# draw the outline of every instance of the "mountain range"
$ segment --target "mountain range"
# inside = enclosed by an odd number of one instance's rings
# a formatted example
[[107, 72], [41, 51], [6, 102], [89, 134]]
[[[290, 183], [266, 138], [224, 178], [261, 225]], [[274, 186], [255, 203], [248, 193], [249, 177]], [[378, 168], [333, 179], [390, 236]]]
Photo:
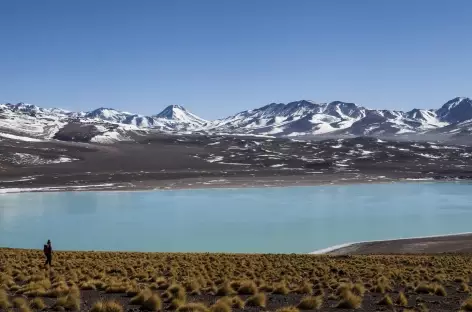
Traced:
[[439, 109], [414, 109], [407, 111], [369, 109], [352, 103], [337, 101], [326, 103], [319, 103], [303, 100], [286, 104], [274, 103], [255, 109], [244, 111], [225, 118], [211, 121], [205, 120], [193, 114], [180, 105], [172, 105], [155, 115], [147, 116], [120, 111], [110, 108], [100, 108], [87, 112], [72, 112], [61, 109], [48, 109], [25, 103], [11, 104], [0, 104], [0, 136], [16, 136], [43, 140], [52, 139], [109, 143], [126, 140], [134, 140], [137, 136], [151, 133], [198, 134], [258, 135], [284, 137], [340, 135], [355, 136], [380, 136], [427, 135], [467, 136], [472, 133], [472, 99], [464, 97], [457, 97], [442, 105]]

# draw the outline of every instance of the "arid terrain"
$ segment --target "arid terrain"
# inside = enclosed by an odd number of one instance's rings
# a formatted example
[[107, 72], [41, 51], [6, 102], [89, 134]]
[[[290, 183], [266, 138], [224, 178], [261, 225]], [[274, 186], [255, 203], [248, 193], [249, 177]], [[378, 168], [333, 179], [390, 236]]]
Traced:
[[154, 135], [140, 137], [135, 143], [125, 142], [106, 145], [102, 144], [53, 141], [26, 141], [13, 138], [0, 138], [0, 189], [48, 190], [85, 189], [132, 189], [273, 186], [353, 183], [366, 182], [386, 182], [416, 179], [445, 180], [469, 180], [472, 176], [472, 147], [467, 145], [427, 142], [403, 141], [390, 141], [366, 137], [339, 139], [305, 140], [229, 136], [180, 135]]
[[328, 254], [333, 255], [342, 255], [391, 254], [439, 254], [443, 253], [466, 254], [472, 254], [472, 234], [459, 234], [455, 235], [439, 236], [417, 238], [413, 238], [389, 240], [356, 243], [329, 251]]
[[471, 255], [411, 255], [345, 256], [216, 254], [121, 253], [99, 252], [56, 252], [53, 257], [53, 267], [49, 270], [44, 269], [42, 252], [31, 250], [0, 249], [0, 310], [5, 311], [10, 309], [23, 311], [36, 310], [109, 311], [213, 311], [217, 312], [240, 311], [299, 311], [307, 310], [338, 311], [358, 309], [364, 311], [445, 311], [472, 310], [470, 295], [472, 259]]

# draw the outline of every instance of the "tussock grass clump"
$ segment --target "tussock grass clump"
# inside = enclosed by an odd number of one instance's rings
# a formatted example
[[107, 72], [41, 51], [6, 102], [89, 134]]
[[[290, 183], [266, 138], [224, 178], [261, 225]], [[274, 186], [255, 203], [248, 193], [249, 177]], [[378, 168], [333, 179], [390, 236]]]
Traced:
[[358, 309], [361, 307], [362, 301], [362, 297], [361, 297], [354, 295], [351, 291], [347, 291], [343, 293], [341, 301], [336, 305], [337, 308], [350, 309]]
[[[48, 291], [44, 296], [56, 298], [65, 296], [69, 291], [68, 285], [64, 283], [60, 283], [62, 284], [56, 286]], [[36, 293], [35, 295], [37, 295]]]
[[5, 310], [9, 308], [10, 308], [11, 305], [8, 299], [8, 297], [5, 290], [0, 288], [0, 309], [4, 309]]
[[123, 312], [123, 308], [121, 304], [115, 301], [97, 301], [92, 307], [90, 311], [91, 312]]
[[363, 284], [359, 283], [357, 283], [353, 285], [351, 289], [352, 293], [358, 296], [359, 296], [363, 297], [365, 293], [366, 290]]
[[145, 290], [140, 291], [137, 295], [130, 300], [130, 304], [135, 305], [142, 305], [152, 294], [152, 292], [148, 289], [143, 289]]
[[285, 282], [282, 282], [275, 285], [273, 291], [274, 294], [287, 295], [290, 291], [288, 287], [286, 286]]
[[472, 311], [472, 297], [470, 298], [469, 298], [465, 301], [463, 303], [461, 307], [462, 310], [465, 311]]
[[389, 295], [385, 295], [378, 303], [379, 305], [392, 306], [393, 306], [393, 301]]
[[13, 304], [13, 307], [17, 308], [20, 312], [31, 312], [31, 310], [29, 306], [29, 304], [24, 298], [20, 297], [16, 297], [12, 300]]
[[191, 280], [186, 283], [185, 286], [186, 291], [194, 294], [198, 294], [200, 293], [200, 289], [201, 287], [198, 281], [196, 280]]
[[422, 282], [415, 288], [415, 292], [418, 294], [429, 294], [434, 292], [434, 286], [430, 285], [426, 283]]
[[384, 276], [380, 276], [382, 277], [378, 278], [377, 282], [373, 288], [373, 290], [374, 292], [383, 294], [387, 292], [392, 290], [389, 283], [388, 279]]
[[[43, 280], [38, 280], [32, 281], [25, 285], [19, 289], [17, 291], [18, 294], [23, 294], [29, 297], [43, 296], [47, 296], [48, 290], [52, 287], [51, 282], [47, 279], [41, 279]], [[66, 284], [64, 283], [57, 285], [58, 290], [59, 289], [63, 289], [63, 293], [65, 293], [68, 289]]]
[[263, 309], [266, 305], [266, 295], [263, 293], [258, 293], [252, 296], [247, 299], [245, 304], [248, 306], [259, 307], [263, 307]]
[[435, 295], [444, 297], [447, 296], [447, 293], [445, 289], [442, 285], [435, 285], [434, 288], [434, 293]]
[[455, 279], [454, 277], [454, 282], [461, 283], [463, 282], [468, 283], [469, 281], [470, 280], [466, 277], [456, 277]]
[[346, 293], [351, 292], [352, 286], [350, 283], [341, 283], [336, 289], [335, 294], [338, 296], [342, 296]]
[[85, 281], [80, 284], [80, 289], [83, 290], [96, 290], [97, 287], [96, 286], [94, 281], [92, 280], [88, 280], [90, 281]]
[[125, 293], [128, 287], [128, 286], [126, 283], [114, 282], [106, 288], [105, 292], [108, 293]]
[[186, 301], [182, 299], [174, 298], [176, 299], [172, 299], [170, 304], [168, 309], [175, 310], [182, 306], [186, 304]]
[[58, 297], [56, 300], [55, 304], [54, 304], [53, 308], [58, 309], [60, 308], [65, 309], [66, 301], [67, 303], [67, 297], [65, 296], [61, 296], [63, 297]]
[[158, 311], [162, 309], [162, 303], [160, 298], [157, 294], [153, 294], [147, 298], [143, 303], [141, 306], [142, 309], [148, 311]]
[[69, 295], [57, 298], [54, 308], [59, 309], [57, 308], [62, 308], [66, 310], [73, 311], [79, 311], [80, 309], [80, 296], [78, 296], [73, 294], [69, 294]]
[[321, 306], [323, 302], [323, 300], [321, 296], [313, 297], [314, 296], [310, 296], [308, 297], [304, 297], [297, 306], [298, 309], [303, 310], [318, 310]]
[[232, 307], [238, 309], [244, 309], [245, 303], [246, 302], [239, 297], [240, 296], [234, 296], [236, 297], [232, 297]]
[[22, 305], [24, 306], [19, 307], [19, 311], [22, 312], [32, 312], [31, 308], [27, 305]]
[[295, 293], [308, 295], [312, 295], [313, 293], [313, 287], [310, 283], [306, 282], [299, 287], [293, 291]]
[[125, 292], [126, 294], [126, 296], [131, 297], [137, 296], [141, 290], [136, 286], [132, 285], [131, 287], [131, 285], [129, 286], [128, 287]]
[[34, 309], [42, 310], [46, 308], [47, 307], [42, 298], [37, 297], [32, 300], [30, 306]]
[[218, 296], [228, 296], [236, 294], [236, 290], [235, 292], [230, 283], [231, 282], [224, 282], [217, 290], [215, 294]]
[[21, 297], [16, 297], [12, 299], [13, 307], [17, 308], [21, 308], [23, 306], [29, 306], [28, 302], [23, 298]]
[[429, 310], [425, 303], [420, 303], [417, 308], [419, 310], [417, 311], [424, 312], [428, 312]]
[[379, 284], [375, 285], [372, 289], [373, 292], [383, 294], [387, 291], [387, 287], [383, 284]]
[[189, 303], [182, 306], [177, 309], [177, 312], [208, 312], [209, 310], [207, 306], [205, 304], [201, 303]]
[[171, 296], [172, 298], [177, 299], [185, 299], [186, 297], [186, 293], [185, 289], [182, 285], [174, 284], [175, 285], [171, 285], [167, 290], [167, 291]]
[[230, 312], [232, 311], [231, 306], [232, 303], [230, 298], [227, 298], [230, 300], [219, 300], [214, 304], [210, 307], [210, 311], [213, 312]]
[[228, 296], [224, 296], [226, 297], [223, 297], [217, 300], [216, 303], [224, 303], [231, 306], [232, 302], [232, 297]]
[[257, 293], [258, 292], [258, 288], [256, 284], [252, 281], [243, 281], [238, 289], [238, 293], [240, 294], [247, 295], [253, 295]]
[[459, 285], [459, 286], [457, 291], [460, 292], [470, 292], [469, 285], [467, 283], [463, 282]]
[[402, 292], [400, 292], [396, 301], [396, 304], [400, 306], [403, 306], [404, 307], [408, 305], [408, 300], [404, 293]]
[[283, 307], [276, 310], [276, 312], [299, 312], [299, 309], [295, 307], [291, 306], [287, 307]]

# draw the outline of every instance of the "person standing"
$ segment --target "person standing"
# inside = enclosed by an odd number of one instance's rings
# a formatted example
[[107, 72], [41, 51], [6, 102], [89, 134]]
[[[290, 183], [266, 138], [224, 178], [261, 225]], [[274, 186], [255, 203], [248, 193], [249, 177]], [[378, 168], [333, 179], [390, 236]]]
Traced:
[[46, 245], [44, 245], [44, 253], [46, 257], [45, 267], [46, 265], [47, 267], [48, 263], [50, 268], [52, 265], [52, 247], [51, 242], [52, 241], [48, 240]]

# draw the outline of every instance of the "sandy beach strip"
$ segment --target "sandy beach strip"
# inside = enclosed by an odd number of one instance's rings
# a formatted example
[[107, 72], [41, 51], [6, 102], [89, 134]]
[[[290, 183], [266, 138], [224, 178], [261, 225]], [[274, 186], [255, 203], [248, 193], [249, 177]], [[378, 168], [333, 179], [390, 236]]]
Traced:
[[440, 235], [420, 237], [385, 240], [370, 241], [350, 243], [341, 244], [312, 252], [310, 254], [345, 255], [393, 254], [429, 254], [452, 253], [472, 253], [472, 232], [463, 233]]

